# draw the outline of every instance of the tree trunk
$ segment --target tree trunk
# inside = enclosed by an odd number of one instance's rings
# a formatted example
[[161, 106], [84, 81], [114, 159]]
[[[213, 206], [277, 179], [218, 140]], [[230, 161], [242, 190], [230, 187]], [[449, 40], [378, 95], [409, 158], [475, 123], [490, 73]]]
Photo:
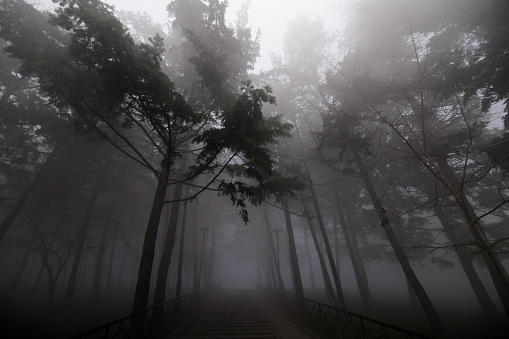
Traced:
[[79, 268], [82, 262], [82, 258], [85, 248], [85, 244], [87, 236], [87, 232], [90, 226], [92, 219], [95, 205], [97, 201], [109, 168], [108, 164], [104, 164], [101, 174], [93, 188], [92, 195], [89, 200], [85, 210], [85, 214], [82, 226], [80, 228], [77, 237], [77, 242], [72, 266], [70, 275], [67, 286], [64, 302], [64, 310], [69, 310], [76, 286], [77, 282]]
[[319, 260], [320, 265], [325, 288], [328, 298], [334, 306], [338, 307], [338, 300], [334, 291], [327, 268], [319, 243], [318, 238], [315, 231], [315, 227], [312, 220], [310, 216], [305, 202], [303, 197], [301, 195], [304, 210], [304, 214], [306, 218], [312, 237], [317, 253]]
[[142, 253], [139, 266], [138, 275], [135, 294], [131, 313], [137, 313], [147, 309], [150, 286], [151, 274], [153, 265], [156, 241], [161, 213], [164, 203], [167, 187], [169, 172], [168, 158], [163, 163], [159, 176], [156, 190], [149, 219], [144, 238]]
[[340, 254], [339, 235], [339, 227], [338, 229], [339, 222], [338, 217], [338, 213], [333, 213], [333, 217], [334, 237], [334, 247], [335, 261], [336, 263], [340, 263]]
[[[183, 183], [179, 183], [175, 185], [175, 189], [173, 195], [173, 202], [171, 204], [170, 218], [167, 231], [166, 238], [159, 264], [155, 290], [154, 295], [154, 305], [162, 304], [165, 300], [166, 286], [167, 285], [168, 273], [171, 262], [172, 254], [176, 240], [176, 234], [178, 226], [178, 221], [181, 202], [177, 201], [182, 199]], [[185, 157], [181, 160], [178, 172], [178, 178], [181, 179], [186, 168], [186, 160]]]
[[[48, 317], [52, 313], [54, 300], [54, 296], [57, 282], [58, 280], [58, 276], [55, 276], [53, 268], [48, 259], [48, 252], [50, 252], [51, 244], [47, 244], [40, 232], [36, 229], [34, 229], [36, 235], [40, 241], [41, 247], [40, 245], [40, 250], [42, 266], [41, 268], [46, 270], [47, 274], [48, 283], [49, 291], [47, 303], [47, 307], [46, 311]], [[58, 268], [61, 269], [61, 267]]]
[[0, 242], [27, 201], [29, 197], [33, 191], [48, 172], [51, 168], [54, 162], [55, 158], [57, 154], [57, 150], [53, 150], [39, 170], [35, 175], [32, 180], [18, 199], [5, 218], [0, 226]]
[[106, 249], [106, 243], [108, 238], [109, 224], [111, 220], [111, 216], [103, 227], [103, 231], [101, 237], [99, 248], [96, 260], [94, 276], [93, 287], [93, 297], [95, 302], [98, 303], [101, 297], [101, 282], [103, 274], [103, 265], [105, 257]]
[[187, 208], [187, 204], [188, 203], [184, 204], [183, 215], [181, 225], [181, 231], [179, 245], [179, 255], [177, 272], [176, 295], [176, 299], [179, 299], [181, 295], [182, 283], [182, 274], [183, 264], [184, 248], [185, 234], [186, 224]]
[[351, 236], [347, 226], [342, 207], [341, 201], [340, 201], [336, 185], [334, 183], [333, 188], [333, 193], [336, 204], [336, 210], [339, 216], [342, 229], [347, 247], [351, 260], [360, 294], [363, 305], [366, 307], [371, 303], [371, 297], [367, 277], [364, 266], [362, 262], [362, 258], [357, 256], [355, 252], [353, 242], [357, 243]]
[[314, 277], [314, 272], [312, 263], [311, 250], [310, 250], [308, 238], [306, 233], [304, 231], [304, 237], [306, 249], [307, 256], [308, 258], [308, 265], [310, 274], [310, 278], [311, 286], [313, 291], [316, 291], [316, 285]]
[[384, 230], [392, 247], [406, 277], [408, 281], [411, 285], [419, 300], [434, 332], [436, 336], [440, 338], [447, 337], [445, 329], [439, 316], [429, 297], [412, 268], [409, 261], [400, 244], [391, 226], [389, 219], [386, 214], [386, 211], [383, 207], [379, 199], [375, 189], [370, 179], [367, 171], [357, 150], [356, 149], [352, 149], [355, 160], [366, 188], [381, 222], [381, 226]]
[[196, 294], [199, 290], [199, 273], [198, 250], [198, 228], [197, 215], [197, 211], [194, 211], [193, 216], [192, 228], [193, 246], [193, 290]]
[[292, 224], [289, 209], [287, 197], [283, 197], [282, 201], [283, 205], [286, 226], [287, 230], [289, 246], [289, 253], [292, 276], [294, 288], [295, 293], [297, 297], [302, 298], [304, 297], [304, 293], [298, 260]]
[[465, 248], [458, 241], [454, 231], [454, 229], [440, 205], [436, 205], [434, 208], [435, 212], [441, 223], [445, 232], [455, 251], [462, 267], [467, 277], [475, 295], [487, 319], [497, 319], [501, 317], [497, 309], [475, 269], [471, 260], [471, 256]]
[[204, 257], [206, 245], [206, 236], [208, 232], [208, 230], [203, 229], [202, 236], [202, 242], [200, 258], [199, 272], [198, 279], [198, 287], [200, 290], [201, 286], [201, 280], [204, 264], [205, 259]]
[[[353, 249], [354, 254], [357, 258], [361, 258], [358, 262], [359, 266], [359, 271], [361, 275], [361, 277], [366, 284], [366, 291], [367, 289], [369, 292], [369, 287], [368, 282], [369, 282], [364, 263], [363, 264], [362, 258], [361, 251], [360, 251], [356, 235], [355, 234], [351, 234], [351, 241]], [[351, 220], [352, 220], [350, 215], [345, 216], [342, 208], [341, 208], [337, 211], [341, 213], [340, 217], [344, 218], [346, 227], [353, 224]], [[371, 295], [370, 297], [369, 301], [370, 299], [371, 301]]]
[[111, 242], [111, 247], [109, 257], [108, 270], [108, 274], [106, 278], [106, 284], [105, 288], [107, 294], [110, 292], [113, 273], [113, 266], [115, 254], [115, 248], [117, 236], [117, 230], [115, 227], [114, 230], [113, 236]]
[[[265, 263], [264, 270], [266, 277], [267, 284], [270, 289], [277, 289], [278, 285], [274, 266], [277, 270], [277, 263], [274, 258], [271, 254], [269, 242], [272, 241], [270, 234], [267, 234], [270, 230], [267, 233], [267, 230], [261, 230], [266, 235], [261, 238], [265, 240], [262, 244], [263, 250], [263, 256], [265, 259], [264, 261], [260, 254], [259, 256], [260, 264], [262, 261]], [[256, 243], [257, 247], [257, 251], [260, 249], [257, 241]]]
[[215, 217], [214, 220], [212, 224], [211, 239], [211, 245], [209, 258], [208, 262], [207, 273], [205, 281], [205, 286], [207, 289], [211, 289], [213, 287], [214, 283], [214, 274], [216, 263], [215, 264], [216, 258], [217, 233], [218, 228], [217, 223]]
[[308, 168], [306, 163], [304, 163], [308, 179], [309, 187], [312, 199], [318, 222], [319, 227], [322, 237], [330, 267], [333, 278], [334, 279], [337, 296], [340, 308], [346, 309], [346, 303], [343, 291], [342, 289], [338, 266], [339, 266], [339, 262], [335, 263], [334, 258], [328, 237], [325, 227], [316, 195], [312, 181], [309, 172]]
[[[268, 254], [268, 258], [271, 266], [270, 267], [272, 270], [275, 265], [276, 270], [278, 285], [280, 292], [285, 290], [281, 273], [280, 268], [279, 255], [280, 253], [276, 254], [276, 250], [274, 244], [269, 220], [267, 212], [265, 205], [264, 204], [263, 210], [266, 228], [266, 232], [267, 236], [266, 237], [269, 251]], [[278, 258], [277, 260], [276, 262], [276, 258]]]
[[495, 287], [503, 305], [507, 317], [509, 317], [509, 275], [486, 235], [469, 200], [463, 191], [463, 186], [459, 184], [455, 174], [453, 170], [444, 158], [437, 158], [436, 160], [441, 172], [442, 182], [452, 194], [456, 202], [460, 209], [465, 220], [475, 239], [482, 250], [482, 254], [494, 283]]

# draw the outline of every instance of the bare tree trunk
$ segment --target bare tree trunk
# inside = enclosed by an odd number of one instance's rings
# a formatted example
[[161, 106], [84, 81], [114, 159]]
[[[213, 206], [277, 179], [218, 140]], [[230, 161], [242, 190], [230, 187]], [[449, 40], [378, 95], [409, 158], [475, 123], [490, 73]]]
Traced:
[[443, 179], [442, 182], [452, 194], [463, 215], [465, 220], [475, 239], [482, 250], [482, 254], [494, 283], [496, 289], [504, 308], [507, 317], [509, 317], [509, 277], [508, 273], [494, 249], [490, 241], [487, 237], [471, 204], [463, 190], [463, 186], [459, 184], [455, 174], [453, 170], [444, 158], [437, 158], [436, 160], [439, 167], [442, 172], [441, 175]]
[[[169, 268], [171, 263], [172, 254], [176, 240], [176, 235], [178, 224], [179, 213], [181, 204], [178, 200], [182, 199], [183, 183], [179, 183], [175, 185], [175, 189], [173, 193], [173, 202], [171, 204], [170, 218], [167, 231], [166, 238], [160, 260], [158, 271], [154, 296], [154, 305], [157, 305], [165, 301], [166, 288]], [[178, 178], [181, 178], [186, 168], [186, 160], [185, 156], [181, 161], [178, 172]]]
[[358, 152], [355, 148], [351, 148], [357, 165], [366, 188], [381, 222], [381, 226], [384, 230], [392, 247], [406, 277], [415, 292], [436, 336], [442, 338], [447, 337], [445, 328], [437, 312], [425, 290], [413, 270], [408, 259], [401, 246], [391, 226], [389, 219], [386, 214], [386, 211], [383, 207], [379, 199], [375, 189], [369, 177], [368, 173]]
[[335, 263], [333, 255], [328, 237], [323, 220], [318, 202], [312, 181], [309, 172], [308, 168], [306, 163], [304, 163], [308, 179], [308, 185], [311, 195], [314, 207], [316, 214], [319, 227], [322, 237], [330, 267], [332, 275], [334, 280], [338, 301], [341, 308], [346, 309], [346, 303], [344, 295], [341, 284], [339, 273], [339, 262]]
[[305, 202], [302, 197], [302, 202], [304, 210], [304, 214], [306, 218], [312, 237], [317, 253], [319, 260], [320, 265], [325, 288], [328, 298], [334, 306], [338, 306], [338, 300], [334, 291], [327, 268], [319, 243], [318, 238], [315, 231], [315, 227], [312, 220], [310, 216]]
[[[369, 281], [365, 267], [365, 266], [362, 260], [362, 256], [358, 243], [357, 238], [354, 231], [353, 234], [349, 232], [351, 236], [351, 242], [353, 250], [355, 257], [361, 259], [358, 262], [359, 271], [362, 278], [366, 285], [366, 290], [370, 291], [369, 287], [368, 281], [369, 283]], [[350, 215], [345, 216], [342, 209], [339, 209], [339, 212], [341, 212], [345, 221], [345, 224], [348, 229], [348, 225], [352, 225], [353, 224], [351, 220], [352, 220]], [[369, 296], [369, 300], [371, 300], [371, 296]]]
[[183, 264], [184, 250], [185, 234], [186, 224], [187, 208], [187, 204], [188, 203], [184, 204], [183, 215], [181, 225], [181, 231], [179, 245], [179, 251], [178, 268], [177, 272], [176, 295], [176, 299], [179, 299], [181, 295], [182, 283], [182, 274]]
[[340, 254], [339, 235], [339, 227], [338, 229], [339, 222], [338, 217], [338, 213], [333, 213], [333, 217], [334, 237], [334, 247], [335, 261], [336, 263], [340, 263]]
[[475, 269], [471, 260], [471, 256], [463, 246], [459, 243], [454, 231], [453, 227], [439, 204], [434, 207], [435, 212], [443, 227], [445, 233], [453, 246], [461, 265], [467, 277], [475, 295], [484, 313], [488, 319], [495, 319], [500, 318], [500, 315], [497, 309]]
[[214, 274], [216, 263], [216, 255], [217, 235], [217, 231], [218, 227], [216, 221], [215, 217], [212, 225], [211, 240], [211, 245], [209, 259], [208, 261], [207, 274], [205, 282], [205, 287], [209, 289], [213, 288], [214, 282]]
[[[266, 287], [270, 289], [275, 289], [275, 275], [273, 271], [274, 276], [272, 279], [268, 272], [270, 263], [269, 259], [267, 257], [268, 253], [267, 244], [262, 244], [264, 251], [260, 247], [260, 241], [256, 240], [255, 243], [256, 249], [257, 273], [258, 285], [262, 287], [262, 270], [265, 277]], [[265, 257], [265, 260], [262, 258]]]
[[306, 249], [306, 251], [308, 259], [308, 264], [310, 275], [310, 279], [313, 292], [314, 291], [316, 291], [316, 285], [314, 277], [314, 272], [312, 262], [311, 251], [309, 246], [309, 242], [307, 236], [307, 235], [304, 231], [304, 237]]
[[[264, 270], [266, 277], [268, 287], [272, 289], [277, 289], [276, 276], [274, 265], [276, 265], [275, 260], [271, 254], [269, 242], [272, 241], [270, 234], [267, 234], [267, 230], [261, 230], [266, 235], [261, 237], [264, 239], [262, 246], [263, 248], [263, 256], [265, 259], [264, 261], [260, 254], [259, 260], [265, 262]], [[259, 245], [256, 241], [257, 246], [257, 250], [259, 249]]]
[[371, 297], [367, 277], [364, 266], [362, 262], [362, 258], [357, 256], [355, 252], [353, 242], [357, 243], [351, 236], [347, 226], [343, 211], [342, 205], [339, 197], [336, 185], [334, 183], [333, 188], [333, 193], [336, 204], [336, 211], [339, 216], [342, 229], [347, 247], [349, 253], [360, 294], [362, 302], [366, 307], [371, 303]]
[[198, 230], [197, 215], [196, 210], [193, 214], [192, 230], [193, 244], [193, 290], [196, 294], [199, 290], [199, 273], [198, 250]]
[[270, 224], [266, 208], [264, 204], [263, 210], [266, 228], [266, 232], [267, 236], [266, 237], [269, 251], [268, 254], [269, 261], [271, 266], [270, 267], [272, 270], [275, 265], [276, 270], [278, 285], [280, 292], [285, 290], [281, 274], [280, 267], [281, 263], [275, 258], [279, 258], [274, 245]]
[[297, 297], [303, 298], [304, 294], [298, 259], [295, 243], [292, 224], [289, 209], [287, 197], [283, 197], [282, 201], [283, 205], [284, 212], [287, 231], [288, 234], [289, 250], [290, 263], [295, 293]]
[[156, 190], [148, 223], [144, 239], [142, 253], [139, 266], [138, 275], [135, 294], [131, 313], [137, 313], [147, 309], [150, 286], [151, 274], [154, 260], [155, 246], [161, 213], [164, 203], [168, 181], [169, 169], [168, 158], [163, 163], [159, 176]]
[[113, 272], [113, 265], [115, 253], [115, 249], [117, 234], [117, 230], [115, 227], [114, 230], [113, 236], [111, 239], [111, 247], [109, 257], [108, 270], [108, 274], [106, 278], [106, 284], [105, 289], [108, 294], [110, 291]]
[[111, 221], [111, 214], [103, 227], [103, 231], [101, 237], [98, 254], [97, 255], [94, 275], [93, 286], [93, 297], [95, 302], [97, 303], [100, 301], [101, 293], [101, 283], [103, 275], [103, 266], [105, 257], [106, 249], [106, 245], [108, 237], [109, 225]]

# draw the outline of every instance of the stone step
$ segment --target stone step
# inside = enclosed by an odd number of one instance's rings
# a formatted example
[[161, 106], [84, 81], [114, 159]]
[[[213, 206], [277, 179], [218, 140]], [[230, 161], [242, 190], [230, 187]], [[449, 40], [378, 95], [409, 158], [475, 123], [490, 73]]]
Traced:
[[166, 338], [169, 339], [195, 339], [236, 338], [271, 339], [279, 339], [270, 324], [263, 314], [258, 308], [252, 299], [245, 294], [236, 295], [218, 296], [209, 302], [208, 305], [198, 312], [175, 331]]

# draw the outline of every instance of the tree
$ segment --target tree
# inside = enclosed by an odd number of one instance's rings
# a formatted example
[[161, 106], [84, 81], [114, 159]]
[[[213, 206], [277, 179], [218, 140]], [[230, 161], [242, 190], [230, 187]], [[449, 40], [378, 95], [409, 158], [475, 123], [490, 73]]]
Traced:
[[[487, 140], [483, 136], [492, 117], [488, 113], [491, 104], [503, 98], [503, 93], [496, 83], [504, 77], [505, 69], [503, 65], [505, 45], [498, 15], [494, 14], [494, 26], [486, 21], [486, 13], [504, 8], [501, 2], [496, 1], [485, 7], [473, 1], [424, 4], [412, 1], [402, 6], [396, 1], [386, 8], [392, 19], [381, 21], [378, 17], [379, 4], [369, 1], [361, 3], [361, 11], [366, 24], [362, 33], [356, 41], [355, 53], [356, 57], [343, 60], [344, 67], [338, 67], [337, 72], [350, 87], [352, 96], [388, 128], [388, 134], [397, 139], [396, 148], [413, 156], [435, 180], [435, 185], [446, 190], [463, 216], [464, 221], [480, 247], [506, 312], [508, 306], [509, 276], [497, 252], [496, 245], [499, 241], [488, 236], [481, 220], [504, 206], [508, 201], [506, 192], [496, 183], [490, 184], [492, 192], [474, 199], [476, 189], [487, 184], [496, 164], [490, 163], [486, 153], [489, 148]], [[385, 34], [389, 39], [385, 46], [381, 46], [380, 34]], [[492, 39], [500, 44], [500, 48], [489, 47]], [[442, 197], [436, 196], [434, 201], [445, 201]], [[495, 91], [500, 92], [498, 97], [491, 96]], [[501, 71], [494, 72], [493, 66]]]
[[[186, 180], [191, 180], [203, 173], [216, 172], [211, 180], [199, 193], [205, 190], [230, 168], [231, 179], [220, 179], [216, 187], [241, 208], [242, 217], [247, 221], [246, 200], [258, 205], [268, 195], [278, 193], [273, 185], [264, 185], [274, 172], [274, 164], [265, 145], [275, 142], [275, 138], [288, 135], [290, 124], [282, 124], [279, 117], [264, 118], [261, 112], [263, 102], [276, 103], [270, 92], [270, 88], [256, 89], [250, 83], [246, 83], [239, 94], [229, 93], [234, 99], [225, 103], [224, 108], [206, 112], [195, 112], [175, 89], [168, 77], [160, 70], [160, 56], [163, 49], [161, 38], [156, 36], [147, 44], [136, 44], [123, 26], [114, 16], [110, 7], [98, 1], [63, 0], [58, 2], [60, 6], [52, 17], [52, 23], [60, 28], [46, 24], [45, 17], [21, 1], [6, 1], [2, 7], [8, 15], [3, 17], [1, 35], [12, 44], [6, 50], [9, 54], [22, 60], [21, 72], [38, 76], [40, 92], [47, 95], [58, 108], [71, 110], [77, 130], [89, 132], [109, 142], [121, 153], [150, 170], [157, 179], [157, 185], [145, 235], [133, 308], [134, 313], [147, 308], [156, 237], [169, 175], [175, 162], [181, 155], [183, 145], [193, 142], [202, 144], [201, 151], [194, 156], [195, 163], [186, 176]], [[212, 80], [206, 72], [201, 74], [205, 83]], [[145, 147], [152, 149], [149, 154]]]
[[409, 261], [393, 229], [387, 212], [382, 203], [370, 177], [361, 155], [368, 156], [372, 155], [369, 149], [370, 144], [369, 137], [361, 127], [361, 117], [349, 112], [343, 107], [322, 115], [323, 125], [321, 132], [317, 133], [319, 145], [319, 149], [326, 152], [330, 151], [327, 157], [323, 157], [332, 164], [336, 164], [344, 158], [350, 157], [347, 163], [352, 162], [357, 166], [360, 175], [370, 198], [371, 202], [380, 221], [380, 226], [384, 231], [407, 279], [413, 288], [436, 335], [440, 337], [446, 336], [446, 331], [435, 308], [411, 266]]

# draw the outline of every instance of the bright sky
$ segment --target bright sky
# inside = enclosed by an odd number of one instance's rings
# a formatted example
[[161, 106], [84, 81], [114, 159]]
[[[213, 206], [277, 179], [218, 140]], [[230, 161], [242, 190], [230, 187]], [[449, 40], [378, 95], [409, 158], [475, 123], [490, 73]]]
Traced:
[[[250, 10], [250, 24], [255, 33], [259, 27], [262, 31], [261, 42], [261, 56], [257, 69], [263, 69], [267, 70], [270, 66], [270, 53], [281, 53], [282, 41], [288, 22], [299, 15], [306, 15], [311, 18], [322, 17], [326, 28], [332, 30], [338, 25], [341, 15], [338, 11], [338, 3], [343, 3], [345, 0], [252, 0]], [[145, 0], [141, 1], [127, 0], [106, 0], [106, 2], [121, 10], [142, 11], [146, 11], [156, 22], [167, 23], [167, 16], [166, 7], [169, 2], [168, 0]], [[228, 14], [229, 20], [235, 20], [237, 10], [245, 0], [230, 0]]]

